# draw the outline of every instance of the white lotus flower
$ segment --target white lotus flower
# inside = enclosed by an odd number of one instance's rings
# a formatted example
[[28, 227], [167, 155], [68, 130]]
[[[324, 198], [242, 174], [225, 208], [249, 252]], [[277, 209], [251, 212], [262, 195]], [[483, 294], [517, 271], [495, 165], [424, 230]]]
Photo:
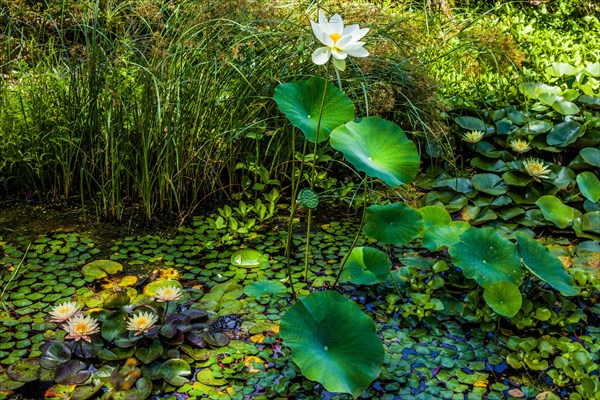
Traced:
[[150, 312], [143, 312], [143, 311], [133, 315], [127, 321], [127, 325], [125, 329], [135, 331], [134, 335], [138, 335], [148, 331], [153, 328], [158, 320], [158, 317], [154, 314]]
[[175, 285], [165, 285], [167, 286], [160, 287], [156, 289], [156, 297], [158, 302], [167, 302], [177, 300], [181, 298], [182, 294], [182, 290]]
[[91, 342], [90, 335], [97, 333], [100, 331], [99, 325], [97, 320], [89, 316], [85, 316], [81, 314], [79, 314], [70, 318], [67, 323], [63, 325], [63, 329], [68, 333], [65, 337], [65, 339], [75, 339], [76, 342], [82, 339], [87, 342]]
[[319, 11], [319, 23], [311, 22], [312, 30], [317, 39], [326, 46], [319, 48], [313, 52], [312, 57], [313, 62], [318, 65], [324, 65], [331, 57], [334, 66], [342, 72], [346, 65], [345, 60], [348, 56], [355, 57], [367, 57], [370, 53], [363, 47], [365, 42], [359, 41], [368, 33], [369, 28], [360, 29], [357, 23], [344, 28], [343, 21], [339, 14], [333, 15], [329, 21], [321, 11]]
[[65, 302], [53, 307], [49, 314], [52, 317], [50, 321], [52, 322], [61, 323], [66, 321], [80, 311], [80, 309], [74, 301], [72, 302]]

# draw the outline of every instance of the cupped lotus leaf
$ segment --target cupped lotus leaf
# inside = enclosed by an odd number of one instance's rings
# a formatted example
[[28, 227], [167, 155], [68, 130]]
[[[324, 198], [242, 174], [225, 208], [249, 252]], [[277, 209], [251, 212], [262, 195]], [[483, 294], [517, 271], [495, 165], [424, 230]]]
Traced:
[[591, 147], [587, 147], [583, 149], [581, 149], [579, 154], [582, 159], [588, 164], [592, 166], [599, 167], [600, 167], [600, 149], [598, 149]]
[[526, 268], [536, 276], [560, 292], [565, 296], [574, 296], [579, 294], [579, 289], [573, 282], [572, 278], [565, 270], [560, 260], [553, 255], [542, 245], [526, 234], [518, 231], [515, 235], [517, 240], [517, 245], [520, 256]]
[[57, 383], [67, 385], [77, 384], [85, 381], [91, 376], [91, 372], [85, 368], [88, 368], [83, 361], [79, 360], [71, 360], [59, 365], [56, 369], [54, 379]]
[[176, 280], [161, 279], [154, 281], [145, 286], [143, 290], [143, 294], [148, 297], [153, 297], [157, 296], [157, 289], [169, 286], [174, 286], [179, 289], [183, 291], [183, 287], [179, 281]]
[[460, 126], [465, 129], [472, 131], [479, 131], [486, 132], [486, 126], [483, 120], [474, 117], [468, 116], [461, 116], [456, 118], [455, 117], [455, 122]]
[[535, 203], [543, 213], [545, 219], [553, 223], [560, 228], [565, 228], [571, 224], [576, 214], [576, 210], [562, 203], [557, 197], [551, 195], [547, 195], [539, 198]]
[[506, 281], [501, 281], [490, 284], [485, 288], [483, 294], [484, 299], [489, 306], [497, 313], [510, 318], [516, 315], [520, 309], [522, 304], [522, 296], [518, 288], [514, 283]]
[[554, 128], [547, 134], [546, 139], [547, 144], [551, 146], [560, 146], [564, 147], [576, 141], [584, 132], [584, 131], [579, 123], [572, 121], [565, 121], [554, 126]]
[[23, 382], [29, 382], [37, 380], [39, 378], [40, 370], [40, 358], [29, 358], [27, 359], [22, 359], [11, 365], [7, 368], [8, 376], [13, 380]]
[[232, 265], [240, 267], [251, 268], [259, 266], [264, 261], [265, 257], [262, 253], [256, 250], [250, 249], [240, 249], [232, 254], [230, 260]]
[[460, 268], [465, 276], [474, 280], [484, 288], [495, 282], [504, 281], [509, 281], [515, 284], [519, 284], [524, 274], [515, 245], [503, 237], [493, 228], [477, 228], [471, 227], [464, 231], [460, 236], [459, 242], [449, 246], [449, 252], [455, 265]]
[[552, 108], [559, 113], [563, 115], [572, 115], [577, 114], [581, 111], [578, 106], [572, 102], [568, 101], [564, 99], [558, 99], [552, 103]]
[[264, 296], [281, 296], [285, 295], [287, 291], [285, 286], [277, 280], [271, 280], [264, 279], [252, 282], [247, 285], [244, 289], [244, 293], [249, 296], [257, 297]]
[[47, 348], [43, 352], [41, 358], [40, 357], [41, 365], [45, 368], [52, 369], [65, 362], [71, 359], [71, 350], [64, 342], [58, 341], [54, 341], [49, 344]]
[[[274, 98], [281, 112], [286, 115], [292, 124], [302, 131], [308, 141], [312, 143], [326, 141], [332, 130], [341, 125], [354, 119], [354, 105], [350, 98], [331, 83], [326, 84], [325, 80], [319, 77], [314, 77], [307, 80], [286, 83], [278, 85], [275, 89]], [[322, 105], [322, 114], [319, 126], [319, 116]], [[325, 88], [326, 88], [325, 98], [323, 99]], [[317, 126], [320, 130], [317, 136]]]
[[487, 173], [477, 174], [472, 177], [472, 182], [475, 189], [482, 192], [497, 196], [505, 193], [508, 191], [508, 187], [501, 177], [495, 174]]
[[423, 233], [423, 239], [422, 243], [424, 247], [431, 251], [436, 251], [443, 247], [447, 247], [459, 242], [461, 234], [471, 226], [467, 223], [462, 221], [453, 221], [448, 224], [442, 225], [436, 225], [426, 229]]
[[581, 229], [584, 231], [591, 232], [596, 234], [600, 234], [600, 211], [594, 211], [583, 214], [581, 224]]
[[190, 380], [184, 377], [192, 374], [190, 366], [187, 362], [181, 359], [170, 359], [161, 364], [159, 372], [161, 377], [168, 383], [173, 386], [181, 386]]
[[433, 226], [438, 225], [446, 225], [451, 223], [452, 219], [449, 213], [443, 207], [435, 206], [426, 206], [418, 210], [421, 214], [423, 220], [424, 226], [424, 231]]
[[82, 267], [82, 272], [84, 276], [88, 279], [99, 279], [118, 272], [122, 271], [123, 267], [120, 263], [110, 260], [96, 260], [87, 264]]
[[403, 130], [396, 124], [377, 117], [368, 117], [360, 120], [349, 122], [335, 129], [331, 134], [330, 142], [332, 147], [342, 152], [347, 160], [358, 170], [364, 172], [369, 176], [379, 178], [392, 187], [411, 182], [418, 172], [420, 160], [416, 145], [407, 138]]
[[381, 206], [375, 205], [368, 207], [366, 213], [366, 222], [364, 228], [364, 233], [368, 236], [382, 243], [399, 245], [407, 243], [413, 240], [419, 236], [423, 229], [423, 221], [421, 215], [418, 211], [404, 203], [394, 203]]
[[341, 276], [343, 280], [358, 284], [370, 285], [384, 282], [389, 274], [391, 262], [385, 253], [377, 249], [370, 247], [355, 247], [349, 255]]
[[579, 174], [576, 179], [579, 189], [584, 197], [594, 203], [600, 200], [600, 180], [592, 172], [586, 171]]
[[374, 379], [379, 376], [384, 358], [384, 348], [375, 328], [374, 322], [363, 312], [357, 304], [334, 291], [321, 291], [309, 295], [292, 306], [284, 315], [281, 322], [280, 331], [284, 344], [291, 348], [293, 361], [299, 366], [304, 376], [320, 383], [330, 392], [350, 393], [356, 398], [366, 390]]

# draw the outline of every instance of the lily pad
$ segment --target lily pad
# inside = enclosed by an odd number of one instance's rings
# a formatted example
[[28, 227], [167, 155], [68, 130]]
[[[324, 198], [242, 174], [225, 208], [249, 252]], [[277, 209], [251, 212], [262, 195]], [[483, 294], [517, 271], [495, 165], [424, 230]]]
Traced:
[[594, 211], [583, 214], [581, 224], [581, 229], [584, 231], [600, 234], [600, 211]]
[[389, 274], [391, 262], [385, 253], [377, 249], [370, 247], [355, 247], [349, 255], [343, 272], [341, 278], [347, 281], [358, 284], [370, 285], [384, 282]]
[[472, 131], [479, 131], [486, 132], [486, 127], [485, 123], [481, 119], [469, 116], [461, 116], [456, 118], [455, 117], [455, 122], [460, 126], [465, 129]]
[[423, 241], [422, 243], [424, 247], [431, 251], [436, 251], [444, 247], [450, 246], [459, 242], [460, 240], [460, 235], [471, 226], [467, 223], [462, 221], [453, 221], [448, 224], [442, 225], [435, 225], [425, 230], [423, 234]]
[[572, 277], [567, 273], [559, 259], [554, 256], [542, 245], [524, 233], [518, 231], [516, 234], [518, 250], [521, 257], [526, 268], [536, 276], [566, 296], [574, 296], [580, 293], [578, 287], [574, 285]]
[[139, 347], [135, 352], [135, 357], [140, 360], [144, 364], [149, 364], [156, 359], [162, 355], [164, 350], [162, 346], [159, 341], [155, 341], [148, 347]]
[[553, 146], [560, 146], [564, 147], [576, 141], [584, 132], [580, 124], [576, 122], [572, 121], [565, 121], [554, 126], [554, 128], [547, 134], [546, 141], [548, 145]]
[[423, 222], [420, 212], [403, 203], [393, 203], [393, 204], [381, 206], [375, 205], [368, 207], [366, 213], [366, 222], [364, 228], [364, 233], [368, 236], [382, 243], [399, 245], [407, 243], [413, 240], [419, 236], [423, 229]]
[[591, 147], [587, 147], [583, 149], [582, 149], [579, 154], [583, 160], [584, 161], [591, 166], [600, 167], [600, 149], [598, 149]]
[[[292, 82], [278, 85], [275, 89], [274, 98], [281, 112], [287, 116], [291, 123], [302, 131], [308, 141], [312, 143], [326, 141], [334, 128], [354, 119], [354, 105], [350, 98], [331, 83], [326, 84], [325, 80], [319, 77], [314, 77], [307, 80]], [[322, 116], [319, 125], [319, 116], [321, 105], [323, 105]], [[326, 87], [326, 94], [323, 102], [323, 95]], [[317, 126], [319, 126], [319, 132], [317, 136]]]
[[258, 297], [266, 295], [269, 296], [281, 296], [285, 295], [287, 291], [285, 286], [280, 282], [276, 280], [271, 280], [264, 279], [252, 282], [247, 285], [244, 289], [244, 293], [249, 296]]
[[477, 174], [472, 177], [472, 181], [474, 188], [481, 192], [482, 192], [497, 196], [505, 193], [508, 191], [508, 187], [504, 181], [498, 175], [489, 173], [482, 174]]
[[327, 391], [349, 393], [356, 397], [363, 393], [375, 379], [379, 376], [384, 358], [384, 348], [376, 331], [374, 322], [362, 312], [357, 304], [334, 291], [323, 291], [311, 294], [295, 304], [285, 313], [281, 323], [281, 335], [285, 344], [292, 349], [292, 359], [300, 368], [304, 376], [322, 384]]
[[545, 219], [553, 223], [560, 228], [566, 228], [572, 222], [575, 217], [575, 209], [565, 205], [555, 196], [547, 195], [539, 198], [535, 203], [541, 210]]
[[564, 99], [559, 99], [555, 101], [554, 101], [552, 105], [552, 108], [556, 111], [563, 115], [572, 115], [577, 114], [581, 111], [580, 110], [578, 106], [572, 102], [568, 101]]
[[13, 380], [23, 382], [29, 382], [37, 380], [39, 376], [40, 368], [40, 358], [29, 358], [27, 359], [22, 359], [11, 365], [7, 368], [8, 376]]
[[237, 251], [232, 254], [230, 260], [232, 265], [240, 267], [249, 268], [260, 266], [265, 257], [261, 252], [251, 249], [242, 249]]
[[181, 359], [169, 359], [162, 364], [159, 371], [161, 377], [168, 383], [173, 386], [181, 386], [190, 380], [184, 377], [192, 374], [190, 366], [187, 362]]
[[449, 252], [455, 265], [462, 269], [463, 274], [468, 278], [474, 279], [480, 285], [485, 288], [495, 282], [506, 281], [519, 284], [524, 274], [515, 245], [501, 236], [492, 228], [475, 228], [471, 227], [461, 234], [459, 242], [449, 247]]
[[411, 182], [418, 172], [420, 160], [416, 145], [407, 138], [403, 130], [396, 124], [377, 117], [368, 117], [360, 120], [349, 122], [335, 129], [331, 134], [330, 142], [332, 147], [342, 152], [347, 160], [358, 170], [364, 172], [369, 176], [379, 178], [392, 187]]
[[83, 361], [79, 360], [70, 360], [58, 366], [56, 369], [54, 380], [59, 384], [70, 385], [81, 383], [87, 380], [91, 376], [91, 372], [86, 369], [86, 365]]
[[168, 286], [174, 286], [183, 291], [183, 287], [179, 281], [176, 280], [160, 279], [155, 281], [154, 281], [145, 286], [143, 290], [143, 294], [149, 297], [153, 297], [157, 296], [157, 289]]
[[510, 318], [516, 315], [520, 309], [522, 304], [522, 296], [517, 286], [511, 282], [505, 281], [500, 281], [489, 285], [484, 289], [483, 296], [487, 304], [497, 313]]
[[82, 271], [83, 275], [88, 279], [99, 279], [118, 272], [122, 271], [123, 267], [120, 263], [110, 260], [95, 260], [83, 266]]
[[44, 368], [52, 369], [65, 362], [71, 359], [71, 351], [67, 345], [63, 342], [58, 341], [54, 341], [47, 347], [40, 358], [41, 364]]
[[446, 225], [452, 222], [452, 219], [449, 213], [443, 207], [435, 206], [427, 206], [418, 210], [421, 214], [423, 220], [424, 226], [424, 230], [436, 225]]
[[576, 179], [579, 188], [584, 197], [594, 203], [600, 200], [600, 180], [592, 172], [586, 171], [579, 174]]

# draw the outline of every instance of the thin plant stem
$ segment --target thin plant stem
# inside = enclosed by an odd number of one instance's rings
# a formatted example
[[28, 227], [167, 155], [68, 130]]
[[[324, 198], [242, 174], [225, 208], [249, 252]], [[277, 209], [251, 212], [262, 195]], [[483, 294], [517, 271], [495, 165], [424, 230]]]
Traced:
[[389, 275], [395, 289], [399, 296], [402, 297], [402, 294], [392, 273], [391, 256], [391, 245], [389, 244], [387, 245], [386, 246], [386, 250], [388, 258], [390, 261]]

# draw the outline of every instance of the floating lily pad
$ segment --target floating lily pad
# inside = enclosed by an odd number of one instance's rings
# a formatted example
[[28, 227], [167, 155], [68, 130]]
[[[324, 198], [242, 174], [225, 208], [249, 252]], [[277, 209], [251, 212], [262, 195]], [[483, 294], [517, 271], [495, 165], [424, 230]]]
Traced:
[[518, 285], [524, 274], [515, 245], [501, 236], [492, 228], [469, 228], [462, 233], [459, 242], [449, 247], [449, 252], [455, 265], [460, 268], [465, 276], [476, 281], [484, 288], [496, 282], [508, 281]]
[[263, 261], [265, 257], [261, 252], [251, 249], [242, 249], [237, 251], [232, 254], [230, 259], [232, 265], [240, 267], [249, 268], [260, 266]]
[[54, 341], [47, 347], [40, 358], [41, 364], [44, 368], [52, 369], [65, 362], [71, 359], [71, 351], [67, 345], [63, 342], [59, 341]]
[[40, 370], [40, 358], [29, 358], [27, 359], [19, 360], [19, 361], [9, 366], [7, 372], [10, 379], [17, 381], [24, 382], [28, 382], [33, 381], [38, 379]]
[[159, 371], [160, 375], [165, 381], [171, 385], [176, 386], [181, 386], [190, 380], [184, 377], [192, 374], [190, 366], [187, 362], [181, 359], [169, 359], [162, 364]]
[[482, 192], [497, 196], [505, 193], [508, 191], [508, 187], [504, 181], [498, 175], [489, 173], [483, 174], [477, 174], [472, 177], [472, 182], [475, 189]]
[[390, 270], [391, 262], [385, 253], [377, 249], [370, 247], [355, 247], [348, 257], [344, 270], [341, 276], [343, 280], [358, 284], [370, 285], [385, 282]]
[[264, 280], [255, 281], [250, 283], [245, 287], [244, 292], [246, 295], [251, 296], [258, 297], [266, 295], [271, 296], [281, 296], [285, 295], [287, 291], [285, 286], [280, 282], [276, 280], [270, 280], [262, 279]]
[[424, 226], [424, 231], [433, 226], [438, 225], [446, 225], [452, 222], [452, 219], [449, 213], [443, 207], [435, 206], [427, 206], [418, 210], [421, 214], [423, 220]]
[[579, 174], [576, 179], [579, 188], [582, 194], [589, 200], [595, 203], [600, 199], [600, 181], [592, 172], [586, 171]]
[[566, 228], [572, 222], [575, 217], [575, 209], [565, 205], [555, 196], [547, 195], [539, 198], [535, 203], [541, 210], [545, 219], [553, 223], [560, 228]]
[[366, 235], [382, 243], [399, 245], [407, 243], [413, 240], [419, 236], [423, 229], [423, 222], [420, 212], [403, 203], [393, 203], [393, 204], [381, 206], [375, 205], [368, 207], [366, 213], [366, 222], [364, 227], [364, 231]]
[[[312, 143], [327, 141], [332, 130], [341, 125], [354, 119], [354, 104], [347, 95], [330, 83], [326, 84], [325, 80], [319, 77], [314, 77], [307, 80], [292, 82], [278, 85], [275, 89], [274, 98], [281, 112], [287, 116], [291, 123], [302, 131], [308, 141]], [[319, 113], [323, 103], [323, 110], [321, 120], [319, 125]], [[327, 88], [324, 103], [323, 96], [326, 87]], [[317, 138], [317, 126], [319, 126], [319, 132]]]
[[393, 187], [411, 182], [417, 174], [420, 162], [418, 152], [415, 144], [407, 138], [403, 130], [396, 124], [377, 117], [368, 117], [360, 120], [349, 122], [335, 129], [331, 134], [331, 146], [344, 154], [345, 158], [358, 170], [364, 172], [369, 176], [380, 178], [387, 184]]
[[334, 291], [323, 291], [311, 294], [295, 304], [285, 314], [281, 323], [281, 335], [285, 344], [292, 349], [292, 359], [300, 368], [304, 376], [322, 384], [327, 391], [349, 393], [357, 397], [366, 390], [373, 380], [379, 376], [384, 358], [383, 346], [376, 332], [374, 322], [362, 312], [357, 304]]
[[135, 357], [145, 364], [149, 364], [156, 359], [162, 355], [164, 350], [162, 346], [159, 341], [155, 341], [148, 347], [140, 347], [135, 350]]
[[481, 119], [469, 116], [461, 116], [456, 118], [455, 117], [455, 122], [460, 126], [465, 129], [472, 131], [479, 131], [486, 132], [486, 127], [485, 123]]
[[483, 296], [487, 304], [498, 314], [511, 318], [517, 314], [521, 307], [522, 303], [522, 296], [517, 286], [511, 282], [505, 281], [499, 281], [489, 285], [484, 289]]
[[95, 260], [83, 266], [82, 271], [83, 275], [88, 279], [99, 279], [118, 272], [122, 271], [123, 267], [121, 264], [115, 261], [107, 260]]
[[81, 383], [87, 380], [91, 375], [90, 371], [86, 369], [87, 367], [83, 361], [79, 360], [70, 360], [66, 362], [59, 365], [56, 369], [54, 379], [57, 383], [67, 385], [71, 385]]
[[176, 280], [160, 279], [155, 281], [154, 281], [145, 286], [143, 290], [143, 294], [149, 297], [155, 297], [157, 294], [157, 289], [168, 286], [174, 286], [183, 291], [183, 287], [179, 281]]
[[594, 211], [583, 214], [581, 224], [581, 229], [584, 231], [600, 234], [600, 211]]
[[552, 108], [556, 111], [563, 115], [572, 115], [577, 114], [581, 111], [580, 110], [578, 106], [572, 102], [568, 101], [564, 99], [558, 99], [552, 103]]
[[578, 287], [573, 283], [573, 279], [565, 270], [559, 259], [554, 256], [542, 245], [524, 233], [518, 232], [516, 234], [518, 250], [521, 257], [526, 268], [536, 276], [566, 296], [576, 296], [579, 292]]
[[547, 135], [546, 140], [548, 145], [553, 146], [560, 146], [564, 147], [576, 141], [584, 132], [582, 129], [581, 125], [576, 122], [572, 121], [565, 121], [554, 126], [554, 127]]
[[592, 166], [599, 167], [600, 167], [600, 149], [597, 149], [592, 147], [588, 147], [583, 149], [582, 149], [579, 154], [582, 159], [588, 164]]

